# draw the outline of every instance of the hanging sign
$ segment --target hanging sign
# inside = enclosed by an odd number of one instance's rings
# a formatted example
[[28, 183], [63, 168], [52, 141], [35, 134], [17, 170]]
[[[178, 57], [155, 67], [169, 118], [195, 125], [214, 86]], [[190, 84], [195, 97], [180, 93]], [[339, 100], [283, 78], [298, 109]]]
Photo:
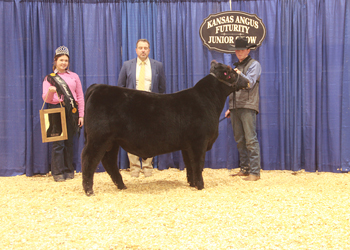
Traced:
[[266, 35], [266, 29], [264, 24], [261, 19], [254, 14], [238, 11], [228, 11], [210, 15], [203, 21], [199, 31], [200, 37], [203, 43], [209, 50], [213, 50], [225, 53], [234, 53], [235, 39], [242, 36], [248, 38], [248, 44], [254, 44], [258, 47], [260, 46]]

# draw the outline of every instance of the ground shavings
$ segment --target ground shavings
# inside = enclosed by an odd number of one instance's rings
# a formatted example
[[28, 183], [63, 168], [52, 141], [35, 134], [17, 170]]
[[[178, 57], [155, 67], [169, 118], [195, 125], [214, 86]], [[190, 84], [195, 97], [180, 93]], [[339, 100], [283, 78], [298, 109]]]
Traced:
[[153, 249], [197, 249], [201, 250], [226, 249], [350, 249], [350, 174], [296, 172], [288, 171], [262, 171], [261, 180], [254, 182], [246, 182], [240, 177], [233, 177], [229, 175], [239, 170], [215, 169], [206, 169], [202, 172], [206, 189], [199, 191], [187, 184], [185, 171], [171, 169], [162, 171], [154, 170], [152, 177], [145, 178], [142, 174], [139, 178], [132, 178], [129, 171], [121, 171], [127, 190], [118, 190], [107, 173], [96, 173], [94, 177], [94, 186], [95, 196], [87, 197], [82, 188], [82, 176], [79, 172], [73, 180], [59, 183], [54, 182], [52, 176], [33, 176], [0, 177], [0, 249]]

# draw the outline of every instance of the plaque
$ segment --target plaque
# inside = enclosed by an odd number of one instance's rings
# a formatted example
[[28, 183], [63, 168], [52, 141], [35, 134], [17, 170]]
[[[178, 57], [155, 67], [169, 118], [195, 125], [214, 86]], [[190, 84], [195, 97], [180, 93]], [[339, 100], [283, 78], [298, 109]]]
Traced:
[[60, 107], [62, 108], [47, 109], [43, 109], [39, 111], [40, 113], [40, 121], [41, 127], [42, 141], [43, 143], [57, 141], [66, 140], [68, 139], [67, 130], [65, 111], [65, 107]]
[[206, 46], [209, 50], [213, 50], [224, 53], [234, 53], [235, 42], [238, 37], [244, 37], [248, 39], [248, 44], [253, 44], [259, 47], [266, 36], [266, 29], [264, 24], [260, 18], [256, 15], [240, 11], [227, 11], [209, 15], [209, 16], [205, 19], [200, 27], [199, 34], [204, 46]]

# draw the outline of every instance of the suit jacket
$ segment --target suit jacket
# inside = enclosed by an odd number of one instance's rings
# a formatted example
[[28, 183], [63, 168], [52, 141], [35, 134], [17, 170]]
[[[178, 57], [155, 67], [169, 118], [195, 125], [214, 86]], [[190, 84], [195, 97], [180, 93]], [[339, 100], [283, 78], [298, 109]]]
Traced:
[[[125, 62], [124, 63], [119, 74], [118, 82], [117, 85], [121, 87], [125, 87], [131, 89], [136, 89], [136, 76], [137, 58], [133, 59]], [[162, 63], [153, 59], [149, 58], [150, 60], [152, 75], [151, 87], [151, 91], [155, 93], [165, 93], [166, 89], [166, 81], [164, 69]]]

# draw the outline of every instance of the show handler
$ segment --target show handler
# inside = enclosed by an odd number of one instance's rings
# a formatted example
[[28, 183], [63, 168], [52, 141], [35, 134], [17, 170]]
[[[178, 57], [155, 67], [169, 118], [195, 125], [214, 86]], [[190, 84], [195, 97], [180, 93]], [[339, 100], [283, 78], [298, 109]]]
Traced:
[[248, 39], [246, 38], [240, 37], [236, 39], [235, 47], [233, 49], [239, 61], [233, 64], [237, 67], [234, 70], [240, 75], [249, 80], [249, 88], [240, 90], [229, 95], [229, 107], [224, 116], [231, 119], [235, 142], [236, 140], [240, 158], [240, 172], [231, 176], [248, 176], [242, 180], [249, 181], [257, 181], [260, 177], [260, 172], [261, 168], [260, 163], [260, 148], [256, 130], [256, 116], [259, 112], [259, 83], [261, 72], [261, 67], [260, 63], [249, 56], [250, 48], [257, 46], [255, 45], [248, 45]]

